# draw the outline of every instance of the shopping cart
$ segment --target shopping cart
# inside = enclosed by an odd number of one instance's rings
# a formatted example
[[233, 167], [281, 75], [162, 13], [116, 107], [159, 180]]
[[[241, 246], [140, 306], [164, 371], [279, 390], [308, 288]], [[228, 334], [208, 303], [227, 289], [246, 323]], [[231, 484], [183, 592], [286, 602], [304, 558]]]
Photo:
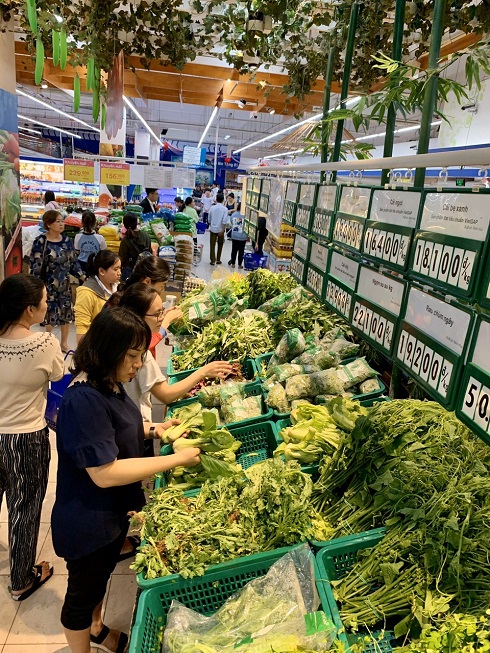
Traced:
[[[47, 402], [45, 414], [45, 418], [48, 426], [51, 430], [55, 431], [57, 422], [59, 408], [61, 403], [62, 397], [65, 391], [71, 382], [72, 378], [72, 373], [65, 373], [62, 379], [58, 381], [49, 383], [49, 387], [47, 393]], [[65, 354], [65, 360], [75, 352], [71, 350]]]

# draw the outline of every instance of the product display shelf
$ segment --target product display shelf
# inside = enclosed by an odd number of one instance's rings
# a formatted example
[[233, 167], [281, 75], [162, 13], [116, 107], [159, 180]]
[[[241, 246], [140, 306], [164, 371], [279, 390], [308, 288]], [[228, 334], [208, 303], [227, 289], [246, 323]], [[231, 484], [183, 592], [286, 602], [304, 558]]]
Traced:
[[[237, 463], [241, 465], [243, 469], [247, 469], [257, 463], [273, 457], [273, 453], [276, 447], [276, 431], [274, 423], [270, 421], [266, 421], [257, 424], [253, 424], [245, 426], [229, 426], [229, 432], [242, 443], [236, 454]], [[168, 483], [168, 473], [158, 474], [155, 480], [155, 489], [166, 487]], [[161, 448], [160, 455], [171, 455], [173, 450], [171, 445], [165, 445]], [[184, 496], [188, 497], [195, 496], [199, 493], [199, 488], [184, 491]]]
[[393, 649], [391, 642], [395, 638], [392, 632], [384, 630], [384, 624], [380, 623], [379, 627], [369, 631], [361, 627], [358, 632], [351, 634], [346, 632], [341, 621], [339, 608], [335, 600], [332, 588], [331, 581], [340, 580], [353, 567], [357, 560], [358, 551], [375, 546], [384, 536], [384, 529], [377, 529], [357, 535], [339, 538], [326, 543], [318, 552], [316, 557], [321, 580], [317, 585], [323, 607], [328, 605], [329, 611], [333, 616], [335, 625], [338, 630], [338, 638], [348, 652], [351, 645], [362, 645], [363, 653], [390, 653]]
[[[177, 600], [184, 605], [205, 615], [210, 615], [217, 611], [226, 600], [254, 578], [266, 575], [272, 565], [294, 547], [285, 547], [268, 552], [255, 554], [210, 567], [203, 576], [186, 579], [176, 574], [153, 581], [155, 585], [140, 594], [134, 625], [133, 625], [128, 653], [160, 653], [162, 641], [162, 633], [172, 601]], [[315, 563], [315, 577], [321, 580], [321, 575]], [[330, 618], [328, 603], [323, 609]]]

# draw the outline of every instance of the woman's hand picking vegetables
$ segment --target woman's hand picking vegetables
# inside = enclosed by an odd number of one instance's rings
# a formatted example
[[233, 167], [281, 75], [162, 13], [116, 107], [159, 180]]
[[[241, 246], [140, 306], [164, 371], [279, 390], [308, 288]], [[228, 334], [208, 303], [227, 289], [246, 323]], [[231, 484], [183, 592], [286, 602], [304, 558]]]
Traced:
[[174, 426], [181, 424], [181, 421], [177, 419], [170, 419], [165, 422], [157, 424], [155, 428], [155, 432], [156, 436], [160, 438], [164, 442], [172, 442], [177, 438], [172, 436], [167, 433], [167, 430]]
[[226, 378], [232, 371], [232, 364], [225, 361], [214, 361], [202, 367], [201, 370], [203, 377], [214, 378]]
[[176, 306], [165, 310], [163, 319], [162, 323], [162, 327], [166, 329], [173, 323], [183, 318], [183, 313], [180, 307]]
[[198, 465], [201, 462], [200, 457], [201, 450], [196, 447], [189, 447], [180, 450], [180, 451], [174, 455], [178, 458], [178, 462], [176, 466], [191, 467]]

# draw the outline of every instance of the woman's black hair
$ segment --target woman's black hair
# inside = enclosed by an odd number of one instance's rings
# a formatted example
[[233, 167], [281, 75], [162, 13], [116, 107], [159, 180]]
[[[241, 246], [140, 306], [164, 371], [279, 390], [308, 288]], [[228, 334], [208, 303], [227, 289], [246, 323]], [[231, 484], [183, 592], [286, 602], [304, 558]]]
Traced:
[[53, 191], [51, 190], [46, 190], [44, 196], [44, 203], [45, 205], [52, 201], [56, 201], [55, 195]]
[[227, 197], [229, 198], [230, 197], [234, 199], [235, 197], [234, 193], [233, 192], [229, 192], [231, 193], [228, 193]]
[[156, 297], [159, 296], [158, 292], [148, 284], [139, 282], [132, 285], [120, 295], [118, 305], [132, 311], [139, 316], [144, 319]]
[[148, 256], [138, 260], [130, 277], [128, 278], [123, 287], [125, 289], [129, 288], [130, 286], [143, 280], [149, 278], [151, 283], [166, 282], [170, 277], [170, 269], [166, 261], [155, 256]]
[[75, 376], [82, 373], [86, 374], [89, 383], [103, 393], [112, 393], [117, 382], [117, 371], [127, 353], [131, 349], [148, 349], [151, 341], [151, 330], [145, 322], [133, 312], [121, 307], [114, 307], [101, 311], [94, 319], [89, 329], [75, 351], [70, 372]]
[[49, 230], [49, 226], [55, 222], [61, 215], [62, 218], [62, 214], [59, 211], [55, 210], [48, 210], [43, 214], [42, 219], [43, 225], [46, 230]]
[[136, 231], [138, 224], [138, 216], [132, 212], [127, 212], [123, 217], [123, 224], [126, 229], [125, 237], [133, 239], [137, 237]]
[[21, 318], [25, 310], [30, 306], [39, 306], [43, 296], [43, 290], [45, 286], [42, 280], [31, 275], [20, 273], [7, 277], [0, 285], [0, 334], [4, 332]]
[[191, 205], [194, 200], [194, 198], [192, 197], [187, 197], [185, 200], [185, 205], [187, 206]]
[[96, 276], [100, 268], [107, 270], [115, 264], [120, 258], [116, 253], [108, 249], [101, 250], [96, 254], [90, 254], [87, 261], [87, 269], [86, 267], [87, 276]]
[[96, 217], [93, 211], [88, 210], [84, 210], [82, 214], [82, 218], [81, 218], [83, 230], [85, 234], [91, 234], [95, 229], [97, 223], [96, 221]]

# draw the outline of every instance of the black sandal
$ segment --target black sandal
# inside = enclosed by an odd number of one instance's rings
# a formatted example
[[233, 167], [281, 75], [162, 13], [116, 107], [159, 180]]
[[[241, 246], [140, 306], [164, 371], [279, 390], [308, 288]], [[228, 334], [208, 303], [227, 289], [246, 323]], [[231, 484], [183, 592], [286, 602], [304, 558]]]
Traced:
[[128, 635], [121, 632], [119, 638], [116, 650], [114, 651], [106, 647], [102, 643], [107, 637], [110, 633], [110, 630], [108, 626], [104, 624], [98, 636], [90, 635], [90, 645], [96, 647], [97, 647], [106, 653], [124, 653], [126, 649], [128, 642]]
[[43, 564], [36, 564], [33, 569], [35, 571], [35, 575], [31, 587], [20, 594], [17, 595], [11, 594], [13, 601], [23, 601], [29, 597], [52, 577], [54, 570], [53, 566], [51, 564], [49, 570], [49, 574], [42, 580]]
[[140, 546], [141, 542], [140, 538], [137, 536], [127, 536], [126, 539], [130, 541], [132, 546], [132, 549], [126, 553], [121, 553], [118, 558], [118, 562], [120, 562], [131, 558], [135, 556], [138, 547]]

